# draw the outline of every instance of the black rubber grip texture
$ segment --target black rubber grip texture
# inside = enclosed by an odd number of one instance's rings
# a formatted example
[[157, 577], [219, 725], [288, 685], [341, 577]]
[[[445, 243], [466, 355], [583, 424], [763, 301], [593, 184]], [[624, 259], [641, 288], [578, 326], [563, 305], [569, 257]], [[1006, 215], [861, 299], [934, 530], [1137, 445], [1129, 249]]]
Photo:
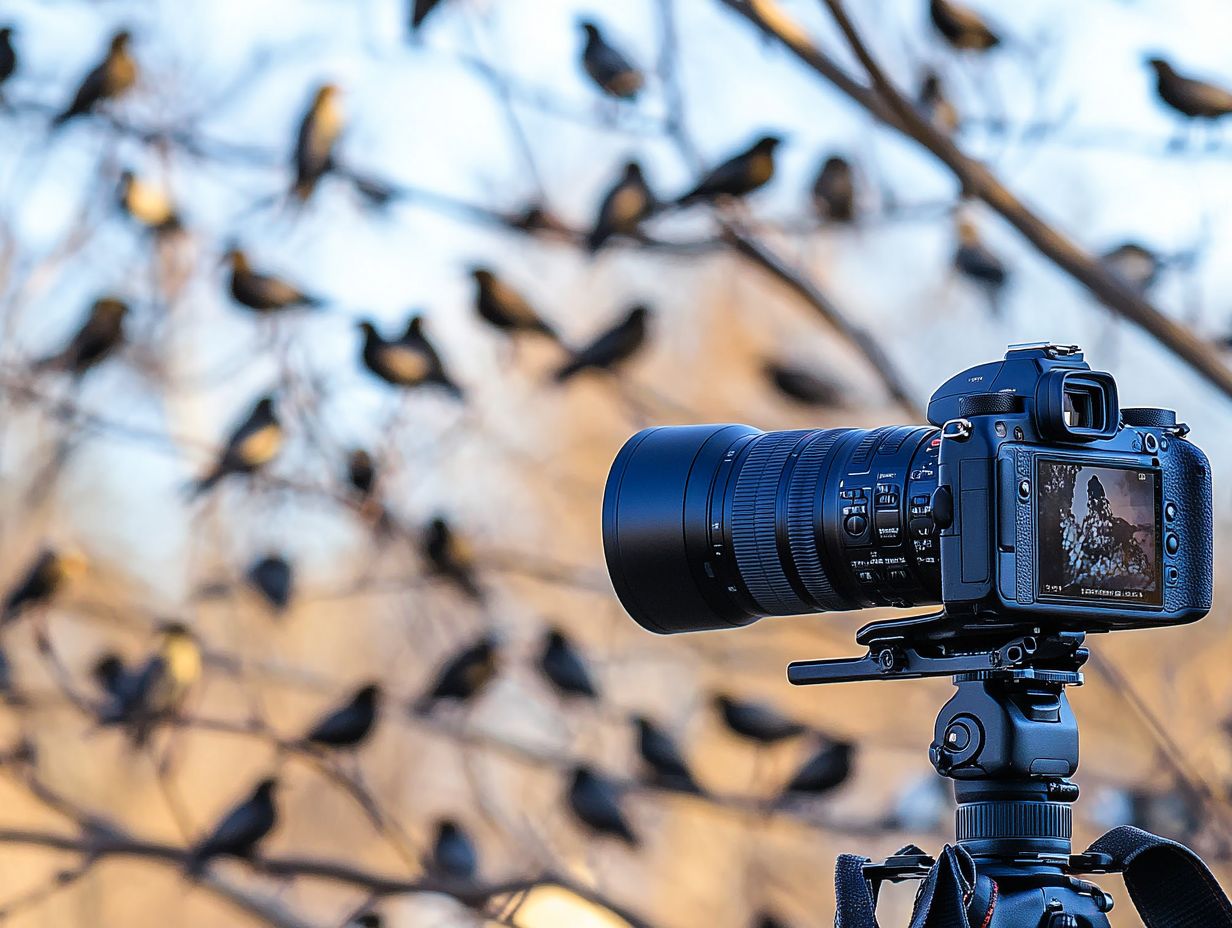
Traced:
[[818, 529], [821, 524], [818, 488], [828, 466], [831, 452], [839, 439], [849, 433], [849, 429], [820, 430], [800, 450], [795, 469], [791, 475], [787, 511], [787, 531], [793, 562], [802, 584], [821, 609], [838, 611], [849, 608], [849, 602], [835, 591], [821, 561], [821, 538]]
[[777, 541], [776, 509], [780, 482], [784, 466], [796, 445], [814, 430], [767, 432], [752, 441], [737, 473], [731, 514], [730, 529], [736, 564], [751, 596], [760, 608], [771, 614], [786, 615], [817, 611], [798, 596], [783, 568]]
[[1023, 399], [1015, 394], [1006, 392], [995, 392], [966, 395], [959, 399], [957, 410], [960, 417], [1019, 413], [1023, 411]]
[[961, 804], [956, 814], [956, 835], [959, 842], [988, 839], [1044, 839], [1069, 840], [1072, 835], [1072, 807], [1069, 803], [1042, 801], [991, 801]]
[[1128, 407], [1121, 410], [1123, 422], [1128, 426], [1158, 428], [1173, 428], [1176, 424], [1176, 415], [1174, 410], [1154, 407]]

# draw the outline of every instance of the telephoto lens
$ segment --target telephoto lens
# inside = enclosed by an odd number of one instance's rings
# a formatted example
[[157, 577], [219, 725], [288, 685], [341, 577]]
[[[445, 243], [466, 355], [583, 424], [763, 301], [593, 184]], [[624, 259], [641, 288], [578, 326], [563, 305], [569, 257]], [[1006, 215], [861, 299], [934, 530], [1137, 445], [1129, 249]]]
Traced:
[[645, 628], [660, 634], [738, 627], [762, 617], [860, 609], [871, 606], [914, 606], [940, 602], [941, 583], [936, 533], [929, 504], [937, 483], [938, 429], [918, 426], [764, 432], [742, 424], [649, 428], [631, 437], [614, 460], [603, 499], [604, 553], [615, 590], [628, 613]]

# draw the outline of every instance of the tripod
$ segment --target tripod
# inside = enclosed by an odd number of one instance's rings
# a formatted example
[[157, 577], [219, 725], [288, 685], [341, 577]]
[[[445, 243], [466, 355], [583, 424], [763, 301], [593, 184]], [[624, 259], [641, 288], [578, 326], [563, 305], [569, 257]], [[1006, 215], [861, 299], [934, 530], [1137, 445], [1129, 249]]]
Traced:
[[1069, 780], [1078, 767], [1078, 729], [1065, 688], [1083, 684], [1081, 668], [1089, 657], [1082, 632], [1023, 632], [990, 619], [986, 631], [974, 636], [943, 614], [876, 623], [862, 628], [856, 640], [870, 647], [865, 657], [792, 663], [787, 673], [792, 684], [809, 684], [951, 675], [958, 690], [938, 714], [929, 755], [936, 772], [953, 780], [957, 804], [956, 842], [935, 859], [913, 845], [880, 863], [849, 855], [839, 858], [837, 928], [875, 928], [876, 897], [882, 882], [923, 879], [911, 928], [1109, 928], [1113, 898], [1083, 876], [1123, 871], [1136, 906], [1149, 928], [1227, 928], [1232, 925], [1232, 908], [1203, 862], [1184, 847], [1130, 827], [1115, 829], [1081, 855], [1071, 851], [1072, 804], [1079, 796], [1078, 786]]

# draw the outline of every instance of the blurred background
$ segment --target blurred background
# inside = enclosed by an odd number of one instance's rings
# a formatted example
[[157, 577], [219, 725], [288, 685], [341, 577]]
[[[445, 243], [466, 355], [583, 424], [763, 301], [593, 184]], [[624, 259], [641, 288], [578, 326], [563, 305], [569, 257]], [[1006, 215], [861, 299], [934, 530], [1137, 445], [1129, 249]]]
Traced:
[[[608, 463], [631, 432], [651, 424], [732, 421], [773, 429], [915, 422], [936, 384], [1020, 341], [1076, 342], [1120, 383], [1122, 405], [1174, 406], [1215, 467], [1217, 546], [1227, 540], [1232, 443], [1232, 142], [1219, 118], [1232, 111], [1231, 9], [1212, 0], [952, 5], [909, 0], [841, 4], [816, 0], [8, 0], [0, 8], [0, 633], [0, 919], [12, 925], [276, 925], [787, 928], [831, 923], [833, 857], [844, 850], [882, 857], [910, 841], [935, 849], [953, 834], [950, 791], [926, 760], [934, 716], [951, 691], [947, 680], [792, 691], [783, 678], [786, 661], [854, 653], [853, 631], [873, 615], [768, 620], [738, 633], [654, 639], [622, 613], [603, 570], [598, 511]], [[1071, 694], [1084, 737], [1076, 847], [1124, 821], [1186, 841], [1232, 876], [1229, 645], [1218, 570], [1215, 612], [1196, 627], [1098, 639], [1086, 687]], [[886, 890], [882, 924], [907, 923], [911, 886]], [[1117, 882], [1117, 925], [1138, 923]]]

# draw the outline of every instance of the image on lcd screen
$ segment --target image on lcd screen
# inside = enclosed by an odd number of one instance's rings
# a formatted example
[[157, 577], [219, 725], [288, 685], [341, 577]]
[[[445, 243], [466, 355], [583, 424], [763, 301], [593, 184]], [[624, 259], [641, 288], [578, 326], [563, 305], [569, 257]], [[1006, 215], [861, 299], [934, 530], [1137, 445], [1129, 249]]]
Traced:
[[1132, 468], [1090, 466], [1073, 462], [1039, 459], [1037, 479], [1038, 494], [1037, 537], [1039, 592], [1043, 597], [1112, 603], [1158, 605], [1162, 603], [1159, 577], [1157, 475], [1154, 471]]

